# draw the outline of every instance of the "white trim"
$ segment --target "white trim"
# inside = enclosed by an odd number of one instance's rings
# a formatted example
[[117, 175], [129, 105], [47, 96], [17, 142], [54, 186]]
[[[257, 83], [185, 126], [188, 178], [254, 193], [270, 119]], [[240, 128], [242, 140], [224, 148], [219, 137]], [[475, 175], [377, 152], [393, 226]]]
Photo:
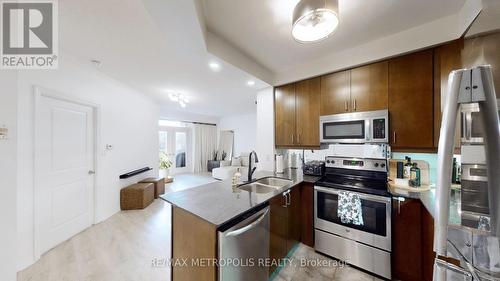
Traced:
[[39, 86], [33, 86], [34, 100], [34, 121], [33, 134], [34, 138], [33, 149], [34, 153], [33, 170], [33, 181], [34, 215], [33, 213], [34, 221], [33, 255], [35, 262], [40, 259], [42, 253], [40, 251], [40, 230], [38, 213], [39, 215], [39, 205], [40, 205], [37, 186], [38, 184], [38, 175], [36, 167], [37, 167], [38, 158], [36, 146], [37, 144], [36, 131], [39, 126], [37, 117], [39, 113], [41, 98], [45, 97], [90, 107], [93, 109], [94, 125], [94, 164], [95, 172], [93, 190], [93, 207], [91, 211], [92, 213], [92, 225], [97, 224], [97, 217], [96, 213], [97, 207], [97, 191], [100, 181], [99, 177], [100, 173], [100, 161], [98, 151], [101, 141], [101, 106], [98, 104], [70, 97], [61, 93]]

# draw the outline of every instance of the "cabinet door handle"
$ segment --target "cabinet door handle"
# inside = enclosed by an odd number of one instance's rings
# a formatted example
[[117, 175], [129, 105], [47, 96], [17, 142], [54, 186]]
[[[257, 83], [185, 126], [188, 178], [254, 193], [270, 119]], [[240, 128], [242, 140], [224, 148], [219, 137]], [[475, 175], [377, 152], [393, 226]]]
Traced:
[[354, 99], [353, 102], [353, 110], [356, 111], [356, 99]]
[[291, 134], [292, 144], [294, 144], [294, 134]]
[[348, 111], [348, 102], [346, 99], [345, 104], [345, 111]]
[[290, 206], [291, 204], [291, 198], [290, 189], [287, 193], [287, 206]]
[[287, 193], [286, 192], [281, 196], [283, 196], [285, 201], [284, 205], [281, 206], [285, 208], [289, 205], [287, 205], [288, 202], [287, 197]]
[[297, 137], [297, 143], [300, 144], [300, 132]]
[[395, 130], [393, 133], [393, 142], [396, 143], [397, 141], [397, 135]]

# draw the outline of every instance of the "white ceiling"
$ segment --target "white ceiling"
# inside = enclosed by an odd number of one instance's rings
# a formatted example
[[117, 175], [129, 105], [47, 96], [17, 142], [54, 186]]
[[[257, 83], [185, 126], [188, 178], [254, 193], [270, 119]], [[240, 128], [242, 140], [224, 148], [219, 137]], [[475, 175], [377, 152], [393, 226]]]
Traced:
[[289, 82], [380, 59], [441, 43], [458, 38], [480, 10], [482, 0], [339, 0], [340, 25], [333, 35], [318, 43], [300, 44], [291, 37], [292, 13], [298, 0], [262, 0], [258, 1], [238, 0], [200, 0], [204, 11], [206, 30], [210, 33], [231, 45], [245, 55], [252, 58], [263, 67], [268, 69], [272, 74], [268, 81], [275, 85]]
[[[297, 0], [95, 0], [81, 1], [59, 0], [59, 22], [61, 50], [83, 60], [97, 59], [103, 61], [100, 71], [156, 99], [163, 109], [180, 110], [179, 105], [168, 100], [168, 91], [182, 92], [193, 101], [182, 111], [213, 116], [223, 116], [255, 112], [254, 100], [257, 91], [268, 86], [297, 80], [409, 51], [454, 39], [461, 35], [480, 8], [481, 0], [339, 0], [341, 24], [335, 34], [324, 41], [314, 44], [299, 44], [292, 39], [290, 34], [292, 10]], [[214, 72], [207, 66], [212, 60], [221, 63], [220, 72]], [[246, 82], [250, 79], [257, 81], [255, 87], [247, 87]], [[473, 11], [469, 15], [464, 13], [464, 9]]]
[[302, 44], [294, 41], [291, 36], [292, 16], [293, 10], [298, 0], [270, 0], [266, 1], [230, 0], [203, 0], [207, 29], [214, 34], [227, 40], [269, 69], [274, 72], [281, 72], [299, 65], [305, 61], [318, 59], [332, 52], [336, 52], [423, 24], [458, 12], [466, 0], [339, 0], [340, 25], [334, 35], [321, 42], [312, 44]]
[[[154, 98], [162, 107], [180, 110], [179, 105], [169, 101], [167, 91], [177, 91], [183, 93], [190, 98], [191, 102], [183, 111], [213, 116], [223, 116], [244, 113], [255, 112], [255, 98], [257, 90], [269, 85], [208, 53], [193, 1], [179, 0], [103, 0], [81, 1], [59, 0], [59, 11], [60, 45], [62, 51], [83, 60], [97, 59], [102, 61], [101, 71], [114, 78]], [[212, 61], [217, 61], [222, 65], [219, 72], [212, 71], [207, 65]], [[255, 87], [249, 87], [245, 84], [250, 78], [256, 82]]]

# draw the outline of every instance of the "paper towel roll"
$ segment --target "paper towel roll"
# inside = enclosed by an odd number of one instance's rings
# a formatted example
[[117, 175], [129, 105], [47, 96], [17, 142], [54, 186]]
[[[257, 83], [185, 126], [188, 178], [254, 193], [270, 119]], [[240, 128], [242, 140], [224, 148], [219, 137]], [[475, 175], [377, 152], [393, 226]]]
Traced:
[[284, 160], [283, 155], [276, 155], [276, 173], [284, 173]]

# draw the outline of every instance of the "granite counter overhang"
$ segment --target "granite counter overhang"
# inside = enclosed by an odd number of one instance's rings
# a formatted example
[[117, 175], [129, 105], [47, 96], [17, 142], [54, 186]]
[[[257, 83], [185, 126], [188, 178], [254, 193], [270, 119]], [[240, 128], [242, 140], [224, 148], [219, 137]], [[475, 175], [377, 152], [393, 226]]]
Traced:
[[232, 183], [231, 179], [220, 181], [177, 192], [169, 193], [159, 196], [164, 200], [177, 207], [189, 212], [206, 221], [218, 227], [231, 220], [256, 208], [268, 203], [270, 199], [280, 195], [287, 190], [302, 183], [314, 183], [320, 178], [318, 177], [303, 175], [301, 170], [295, 169], [288, 169], [282, 174], [276, 174], [272, 172], [262, 171], [256, 171], [254, 178], [258, 179], [271, 176], [292, 180], [291, 184], [270, 193], [264, 194], [257, 194], [236, 188], [232, 187]]
[[[302, 183], [307, 183], [314, 184], [321, 177], [303, 175], [301, 170], [295, 169], [287, 169], [284, 174], [277, 174], [272, 172], [262, 171], [257, 171], [254, 178], [274, 177], [285, 178], [291, 180], [291, 184], [283, 188], [267, 194], [257, 194], [231, 187], [231, 179], [212, 183], [189, 189], [177, 192], [164, 194], [159, 197], [175, 206], [183, 209], [218, 227], [231, 220], [253, 209], [268, 203], [273, 198], [281, 194], [287, 190]], [[403, 197], [409, 199], [417, 199], [421, 201], [424, 206], [433, 217], [435, 217], [435, 204], [436, 198], [435, 189], [422, 192], [400, 192], [389, 189], [389, 192], [395, 197]], [[460, 190], [452, 190], [450, 196], [450, 225], [461, 225], [460, 210]]]
[[[421, 201], [421, 202], [434, 219], [435, 218], [436, 212], [436, 191], [434, 187], [429, 190], [421, 192], [416, 192], [400, 191], [389, 188], [389, 192], [391, 193], [393, 197], [401, 197], [409, 199], [417, 199]], [[452, 189], [450, 192], [450, 200], [449, 223], [451, 225], [461, 225], [461, 194], [460, 189]]]

